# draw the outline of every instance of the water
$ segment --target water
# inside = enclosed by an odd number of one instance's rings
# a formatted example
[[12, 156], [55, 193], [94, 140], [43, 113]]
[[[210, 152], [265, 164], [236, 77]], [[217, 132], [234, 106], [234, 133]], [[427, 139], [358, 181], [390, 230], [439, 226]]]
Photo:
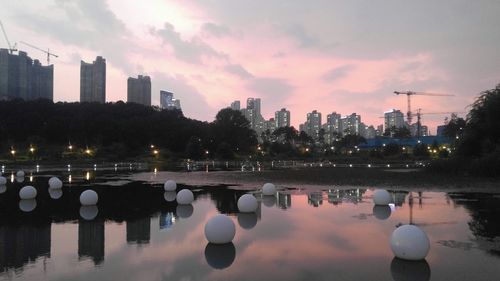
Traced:
[[[239, 187], [211, 186], [190, 186], [196, 196], [192, 205], [178, 206], [172, 201], [174, 194], [165, 194], [160, 183], [165, 180], [160, 173], [118, 175], [94, 173], [87, 179], [86, 172], [72, 176], [72, 183], [68, 182], [69, 175], [64, 174], [65, 187], [59, 199], [52, 199], [47, 190], [48, 175], [34, 175], [32, 184], [40, 190], [33, 211], [27, 212], [19, 210], [33, 208], [33, 203], [21, 206], [17, 196], [18, 189], [29, 182], [28, 177], [24, 183], [10, 182], [0, 198], [0, 280], [7, 280], [458, 280], [496, 280], [500, 274], [500, 195], [484, 193], [413, 192], [412, 205], [407, 191], [391, 191], [396, 205], [389, 207], [374, 207], [371, 198], [373, 190], [360, 188], [341, 190], [337, 188], [303, 188], [299, 186], [279, 192], [276, 197], [259, 197], [259, 208], [256, 214], [237, 214], [236, 199], [247, 191]], [[420, 226], [427, 234], [431, 242], [431, 251], [424, 262], [406, 262], [394, 258], [389, 245], [389, 238], [396, 225], [411, 223]], [[207, 244], [203, 230], [206, 221], [218, 212], [230, 215], [236, 225], [236, 236], [232, 244], [220, 246]], [[100, 197], [97, 209], [81, 209], [78, 200], [79, 192], [90, 187], [96, 190]], [[148, 177], [152, 180], [135, 181]]]

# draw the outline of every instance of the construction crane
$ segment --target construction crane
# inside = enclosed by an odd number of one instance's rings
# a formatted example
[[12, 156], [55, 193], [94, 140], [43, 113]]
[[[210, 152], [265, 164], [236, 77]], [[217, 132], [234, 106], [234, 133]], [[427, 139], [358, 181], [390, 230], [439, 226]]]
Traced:
[[11, 45], [6, 32], [4, 27], [1, 21], [0, 22], [0, 26], [2, 30], [3, 34], [8, 46], [9, 53], [12, 54], [13, 54], [14, 51], [17, 51], [16, 46], [17, 45], [15, 42], [13, 46]]
[[414, 115], [411, 110], [411, 96], [413, 95], [417, 95], [436, 96], [452, 96], [454, 95], [445, 94], [427, 93], [423, 92], [405, 91], [394, 91], [394, 94], [399, 95], [407, 95], [407, 120], [408, 124], [411, 124], [412, 122], [412, 118]]
[[38, 50], [47, 54], [47, 65], [50, 65], [50, 56], [52, 56], [57, 58], [59, 56], [50, 52], [50, 49], [45, 50], [28, 43], [23, 41], [20, 41], [20, 43], [30, 47]]
[[463, 112], [427, 112], [425, 113], [421, 112], [421, 108], [420, 107], [417, 111], [417, 113], [411, 113], [412, 118], [413, 117], [417, 117], [417, 137], [420, 137], [421, 129], [421, 116], [424, 115], [435, 115], [446, 114], [450, 114], [465, 113]]

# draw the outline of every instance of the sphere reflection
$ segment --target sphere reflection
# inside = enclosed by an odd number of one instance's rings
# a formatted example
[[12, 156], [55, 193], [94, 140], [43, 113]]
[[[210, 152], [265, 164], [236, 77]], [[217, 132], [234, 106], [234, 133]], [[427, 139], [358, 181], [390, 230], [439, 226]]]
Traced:
[[375, 205], [373, 208], [373, 214], [377, 219], [381, 220], [385, 220], [389, 218], [391, 214], [391, 208], [387, 205]]
[[172, 202], [176, 200], [176, 192], [174, 191], [168, 191], [164, 193], [164, 199], [168, 202]]
[[24, 212], [29, 212], [33, 211], [36, 208], [37, 204], [36, 199], [24, 199], [19, 201], [19, 209]]
[[79, 212], [80, 215], [83, 219], [88, 220], [93, 220], [98, 214], [98, 207], [95, 205], [89, 205], [85, 206], [81, 206]]
[[178, 205], [176, 208], [176, 213], [179, 218], [188, 218], [192, 216], [194, 209], [192, 205], [192, 204], [187, 204], [182, 205]]
[[431, 270], [429, 265], [426, 260], [413, 261], [409, 261], [401, 259], [395, 257], [392, 261], [390, 267], [392, 278], [396, 281], [426, 281], [430, 280], [431, 276]]
[[255, 227], [257, 223], [257, 215], [254, 213], [238, 213], [237, 216], [238, 223], [242, 228], [247, 230], [251, 229]]
[[236, 253], [235, 247], [233, 243], [221, 244], [216, 244], [208, 243], [205, 249], [205, 257], [207, 262], [212, 268], [217, 269], [223, 269], [227, 268], [232, 265], [235, 259]]

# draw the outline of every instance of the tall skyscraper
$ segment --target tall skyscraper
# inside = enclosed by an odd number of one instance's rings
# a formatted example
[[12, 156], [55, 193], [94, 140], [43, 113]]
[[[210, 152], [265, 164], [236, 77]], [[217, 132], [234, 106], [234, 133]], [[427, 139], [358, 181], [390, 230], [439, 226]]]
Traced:
[[361, 133], [361, 124], [362, 126], [361, 120], [361, 116], [354, 113], [350, 114], [352, 115], [348, 115], [342, 118], [341, 117], [340, 124], [341, 124], [340, 128], [343, 135], [360, 135]]
[[47, 66], [42, 66], [38, 60], [32, 60], [26, 53], [21, 51], [17, 54], [10, 54], [8, 49], [0, 49], [0, 100], [6, 100], [20, 98], [26, 100], [46, 99], [53, 100], [53, 65]]
[[170, 110], [173, 109], [177, 109], [181, 110], [180, 100], [173, 97], [175, 95], [171, 92], [170, 92], [162, 90], [160, 92], [160, 106], [162, 109], [166, 109]]
[[245, 116], [250, 123], [251, 128], [257, 132], [257, 135], [260, 135], [261, 132], [263, 132], [264, 126], [264, 121], [265, 121], [261, 114], [261, 99], [259, 98], [248, 98], [247, 101], [247, 105], [245, 109], [241, 109], [242, 114]]
[[80, 102], [94, 102], [105, 103], [106, 89], [106, 60], [99, 55], [93, 63], [85, 63], [82, 59], [81, 63], [80, 84]]
[[322, 127], [322, 117], [320, 112], [316, 112], [318, 111], [316, 110], [311, 111], [313, 112], [307, 113], [307, 121], [303, 124], [300, 125], [300, 130], [305, 132], [306, 133], [315, 140], [318, 140], [319, 136], [319, 132]]
[[384, 123], [385, 127], [386, 130], [392, 128], [390, 127], [400, 128], [405, 127], [404, 114], [399, 110], [393, 109], [384, 113], [385, 125]]
[[230, 107], [232, 110], [236, 110], [239, 111], [240, 109], [240, 102], [241, 101], [237, 100], [233, 102], [232, 102], [230, 106]]
[[276, 111], [275, 114], [275, 116], [276, 128], [285, 127], [289, 127], [290, 125], [290, 111], [286, 110], [286, 108], [282, 108], [280, 111]]
[[139, 75], [138, 78], [129, 77], [127, 81], [127, 102], [131, 102], [141, 104], [147, 106], [151, 106], [151, 80], [149, 76], [145, 76]]

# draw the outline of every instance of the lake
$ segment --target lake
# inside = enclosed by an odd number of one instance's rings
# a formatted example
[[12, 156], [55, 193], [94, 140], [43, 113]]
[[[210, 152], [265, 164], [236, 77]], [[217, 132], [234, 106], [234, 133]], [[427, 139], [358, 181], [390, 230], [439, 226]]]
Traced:
[[[0, 280], [496, 280], [500, 274], [500, 194], [437, 190], [413, 192], [391, 187], [390, 191], [394, 204], [387, 206], [374, 206], [372, 199], [373, 189], [361, 186], [313, 185], [278, 185], [276, 196], [263, 196], [256, 191], [265, 183], [265, 178], [258, 185], [255, 180], [238, 182], [238, 176], [244, 172], [232, 172], [231, 183], [210, 181], [205, 185], [201, 184], [204, 172], [188, 173], [121, 171], [85, 170], [28, 174], [21, 182], [7, 173], [8, 184], [0, 189]], [[400, 224], [415, 224], [425, 231], [431, 243], [430, 251], [425, 261], [411, 262], [394, 258], [389, 242], [391, 234]], [[219, 213], [228, 214], [236, 226], [236, 235], [232, 244], [220, 245], [209, 244], [204, 235], [204, 227], [207, 220]], [[175, 178], [182, 187], [192, 189], [196, 200], [190, 205], [177, 205], [174, 193], [164, 193], [162, 182], [171, 178]], [[255, 214], [238, 214], [237, 199], [249, 191], [257, 197], [259, 205]], [[80, 207], [79, 194], [89, 188], [99, 193], [99, 201], [96, 207]], [[36, 201], [20, 202], [18, 190], [25, 185], [34, 185], [38, 191]], [[48, 191], [48, 178], [55, 174], [65, 182], [62, 192]]]

